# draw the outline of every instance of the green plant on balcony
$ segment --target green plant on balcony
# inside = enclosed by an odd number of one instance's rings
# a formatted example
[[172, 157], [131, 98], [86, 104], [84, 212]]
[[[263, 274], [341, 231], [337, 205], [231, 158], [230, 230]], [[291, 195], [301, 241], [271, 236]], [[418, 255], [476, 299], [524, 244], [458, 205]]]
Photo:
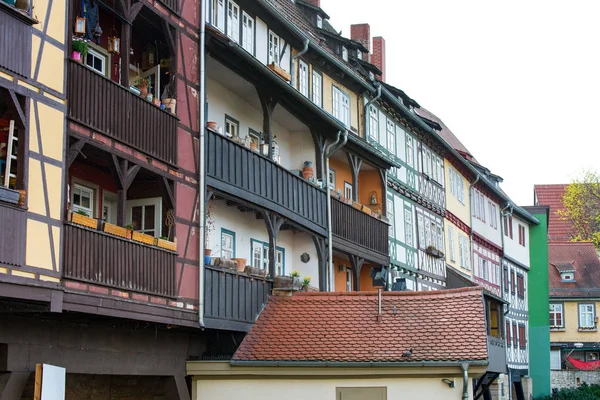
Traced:
[[140, 97], [144, 98], [144, 99], [148, 96], [148, 92], [152, 89], [151, 82], [150, 78], [146, 78], [138, 77], [136, 81], [135, 82], [135, 87], [137, 87], [140, 91]]
[[90, 41], [76, 36], [72, 38], [72, 58], [76, 61], [82, 62], [86, 59], [88, 51], [89, 46], [88, 42]]
[[90, 216], [88, 211], [81, 209], [79, 209], [74, 212], [77, 214], [82, 215], [88, 217]]
[[302, 283], [302, 287], [304, 291], [307, 291], [311, 281], [311, 276], [307, 276], [303, 278]]

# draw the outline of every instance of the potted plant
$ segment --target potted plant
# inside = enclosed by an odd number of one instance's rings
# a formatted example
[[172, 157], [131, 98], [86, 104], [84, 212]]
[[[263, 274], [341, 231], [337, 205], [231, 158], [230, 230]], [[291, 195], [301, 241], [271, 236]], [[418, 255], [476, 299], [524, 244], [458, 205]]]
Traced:
[[300, 274], [296, 269], [288, 276], [276, 276], [274, 279], [274, 289], [285, 290], [289, 290], [296, 291], [302, 289], [302, 282], [300, 278]]
[[88, 51], [88, 40], [81, 37], [74, 36], [72, 40], [72, 59], [76, 61], [81, 63], [86, 59]]
[[306, 276], [302, 281], [302, 287], [303, 291], [307, 292], [308, 291], [311, 280], [311, 276]]
[[133, 224], [131, 222], [127, 224], [123, 227], [127, 230], [127, 235], [126, 237], [131, 240], [132, 234], [135, 228]]
[[149, 79], [147, 78], [143, 78], [139, 77], [135, 82], [135, 86], [139, 89], [140, 93], [140, 97], [145, 98], [147, 98], [149, 90], [151, 89], [151, 83]]
[[210, 199], [209, 199], [207, 208], [206, 213], [205, 237], [205, 248], [204, 253], [205, 261], [205, 265], [210, 265], [211, 259], [211, 255], [212, 251], [209, 245], [210, 241], [210, 236], [214, 228], [214, 220], [212, 216], [212, 210], [214, 206]]
[[426, 249], [426, 253], [436, 258], [442, 258], [444, 257], [444, 253], [440, 250], [438, 250], [435, 246], [431, 245], [429, 245]]

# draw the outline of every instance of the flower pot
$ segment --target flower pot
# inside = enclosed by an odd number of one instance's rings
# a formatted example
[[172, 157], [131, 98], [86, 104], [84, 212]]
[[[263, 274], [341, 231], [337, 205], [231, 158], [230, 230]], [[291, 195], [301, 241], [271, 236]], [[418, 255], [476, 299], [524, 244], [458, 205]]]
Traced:
[[217, 123], [213, 121], [209, 121], [208, 123], [207, 121], [207, 128], [212, 130], [215, 131], [216, 131], [217, 127]]
[[31, 6], [30, 1], [31, 0], [16, 0], [15, 4], [15, 8], [20, 9], [26, 12], [29, 12], [30, 6]]
[[237, 271], [240, 272], [244, 272], [245, 267], [246, 263], [246, 259], [244, 258], [233, 258], [233, 260], [237, 262]]
[[301, 290], [302, 286], [302, 282], [300, 278], [296, 277], [286, 276], [278, 276], [274, 278], [274, 289], [285, 290], [292, 290], [296, 291]]
[[140, 91], [140, 97], [145, 98], [147, 97], [148, 93], [148, 86], [138, 86], [138, 88]]
[[76, 51], [73, 51], [72, 54], [72, 58], [73, 60], [78, 62], [82, 62], [81, 53]]
[[150, 102], [152, 102], [154, 97], [153, 98], [153, 94], [152, 93], [148, 93], [146, 97], [146, 100]]
[[260, 277], [261, 278], [265, 278], [267, 274], [267, 270], [265, 269], [255, 268], [250, 266], [246, 266], [244, 272], [249, 275], [252, 276]]
[[204, 255], [207, 256], [211, 256], [212, 251], [210, 250], [212, 249], [205, 249], [204, 251]]
[[302, 171], [303, 177], [308, 180], [308, 179], [313, 177], [314, 175], [314, 171], [312, 167], [312, 162], [310, 161], [305, 161], [304, 163], [304, 167]]
[[206, 265], [210, 265], [211, 263], [211, 259], [210, 255], [206, 256], [205, 254], [204, 259], [204, 264]]
[[152, 102], [155, 106], [160, 107], [161, 104], [160, 103], [159, 99], [155, 98], [153, 98]]
[[24, 207], [25, 205], [26, 195], [26, 191], [24, 190], [17, 190], [20, 194], [20, 195], [19, 199], [18, 204], [20, 207]]
[[162, 104], [166, 106], [164, 107], [169, 110], [172, 114], [175, 114], [176, 112], [176, 99], [172, 98], [166, 98], [162, 100]]
[[251, 142], [250, 145], [250, 150], [254, 151], [254, 152], [258, 151], [258, 147], [256, 143], [255, 142]]

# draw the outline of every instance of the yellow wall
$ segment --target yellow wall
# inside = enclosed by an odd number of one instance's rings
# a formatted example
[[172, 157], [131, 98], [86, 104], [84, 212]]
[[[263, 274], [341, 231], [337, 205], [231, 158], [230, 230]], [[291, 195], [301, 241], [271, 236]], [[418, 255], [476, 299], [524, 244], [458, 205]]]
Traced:
[[[579, 332], [578, 307], [578, 303], [595, 303], [596, 311], [596, 315], [599, 315], [600, 309], [600, 301], [567, 301], [563, 302], [564, 306], [563, 311], [564, 322], [565, 328], [560, 330], [555, 330], [551, 329], [550, 338], [551, 342], [596, 342], [600, 341], [600, 332], [589, 331]], [[556, 302], [551, 299], [551, 303]]]
[[[444, 229], [446, 237], [445, 238], [445, 253], [446, 263], [466, 275], [472, 276], [472, 269], [467, 269], [460, 266], [460, 259], [459, 236], [460, 235], [468, 237], [469, 236], [446, 218], [444, 222], [445, 226]], [[454, 260], [451, 259], [451, 253], [450, 248], [453, 244], [454, 252]], [[453, 243], [449, 241], [450, 230], [452, 230], [453, 238]], [[470, 258], [470, 245], [468, 240], [467, 243], [469, 247], [469, 251], [467, 254]], [[450, 226], [453, 229], [449, 229]], [[470, 259], [469, 264], [470, 266]]]
[[332, 104], [332, 95], [333, 85], [334, 85], [349, 95], [350, 99], [351, 127], [357, 130], [360, 136], [362, 136], [359, 120], [358, 110], [362, 104], [362, 96], [360, 96], [361, 100], [359, 104], [359, 96], [324, 73], [323, 74], [323, 108], [328, 112], [332, 114], [333, 113]]
[[464, 204], [460, 203], [451, 192], [450, 185], [450, 170], [451, 168], [458, 172], [457, 170], [453, 168], [449, 161], [446, 159], [444, 160], [445, 176], [446, 209], [455, 215], [467, 225], [470, 226], [470, 212], [469, 189], [469, 184], [467, 179], [463, 176], [463, 184], [465, 196], [464, 197]]

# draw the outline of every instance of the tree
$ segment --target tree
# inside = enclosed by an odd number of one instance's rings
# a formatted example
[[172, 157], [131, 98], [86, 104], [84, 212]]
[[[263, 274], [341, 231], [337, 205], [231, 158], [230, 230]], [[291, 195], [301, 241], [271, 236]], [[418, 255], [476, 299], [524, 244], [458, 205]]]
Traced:
[[567, 186], [565, 192], [563, 199], [565, 210], [561, 210], [557, 211], [561, 218], [571, 222], [573, 230], [573, 234], [572, 241], [588, 241], [593, 242], [596, 247], [600, 247], [600, 176], [597, 171], [589, 170], [583, 173], [581, 177], [574, 180], [573, 183]]

